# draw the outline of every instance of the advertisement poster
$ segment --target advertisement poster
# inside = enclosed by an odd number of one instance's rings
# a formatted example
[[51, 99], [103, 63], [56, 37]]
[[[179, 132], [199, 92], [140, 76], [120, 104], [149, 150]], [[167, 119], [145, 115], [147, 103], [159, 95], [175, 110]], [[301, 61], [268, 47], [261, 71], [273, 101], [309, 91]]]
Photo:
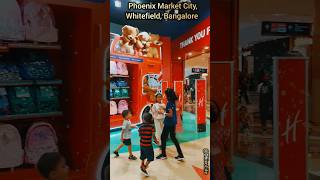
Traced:
[[200, 132], [206, 131], [206, 93], [206, 80], [202, 79], [197, 79], [196, 82], [196, 107], [197, 131]]
[[279, 168], [279, 174], [277, 174], [278, 180], [294, 179], [305, 180], [307, 179], [306, 163], [307, 163], [307, 154], [306, 150], [307, 144], [307, 130], [308, 126], [307, 111], [307, 84], [306, 77], [308, 73], [307, 70], [307, 60], [299, 58], [277, 58], [274, 60], [275, 68], [275, 74], [276, 86], [274, 87], [275, 97], [275, 125], [280, 128], [275, 130], [278, 140], [278, 145], [275, 151], [278, 158], [274, 158], [277, 160], [275, 169]]

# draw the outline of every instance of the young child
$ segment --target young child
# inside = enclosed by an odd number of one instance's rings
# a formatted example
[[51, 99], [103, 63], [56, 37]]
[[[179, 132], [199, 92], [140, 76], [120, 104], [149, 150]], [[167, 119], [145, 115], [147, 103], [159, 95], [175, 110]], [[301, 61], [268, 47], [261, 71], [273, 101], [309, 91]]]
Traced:
[[154, 159], [154, 152], [152, 144], [152, 138], [154, 138], [155, 142], [158, 143], [157, 139], [155, 136], [154, 132], [155, 130], [153, 124], [153, 118], [151, 114], [149, 113], [144, 113], [143, 116], [143, 122], [139, 129], [140, 143], [140, 148], [141, 154], [140, 158], [141, 160], [141, 164], [140, 168], [142, 172], [145, 176], [149, 176], [147, 169], [149, 165]]
[[116, 157], [119, 157], [119, 151], [125, 144], [128, 148], [129, 156], [129, 160], [134, 160], [138, 159], [132, 154], [131, 135], [131, 129], [136, 127], [135, 125], [131, 125], [131, 123], [130, 118], [132, 117], [132, 113], [128, 110], [124, 110], [122, 113], [123, 118], [124, 118], [121, 135], [121, 143], [118, 147], [113, 153], [114, 153]]
[[37, 164], [37, 167], [38, 171], [41, 175], [41, 176], [47, 180], [65, 180], [69, 179], [68, 177], [69, 169], [64, 158], [59, 153], [55, 152], [51, 153], [47, 153], [43, 155], [42, 155]]
[[155, 128], [156, 132], [155, 135], [159, 143], [158, 144], [160, 147], [161, 145], [161, 140], [160, 142], [162, 131], [164, 126], [164, 122], [165, 114], [164, 116], [165, 110], [165, 106], [162, 102], [162, 94], [156, 94], [156, 103], [152, 105], [151, 112], [154, 119]]

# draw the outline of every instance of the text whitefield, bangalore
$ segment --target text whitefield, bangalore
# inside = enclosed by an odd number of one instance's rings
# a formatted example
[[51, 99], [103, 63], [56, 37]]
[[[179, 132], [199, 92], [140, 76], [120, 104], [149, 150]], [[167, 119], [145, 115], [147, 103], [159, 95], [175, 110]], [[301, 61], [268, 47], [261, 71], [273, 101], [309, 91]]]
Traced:
[[[127, 20], [178, 20], [176, 21], [185, 20], [198, 20], [199, 16], [197, 13], [189, 13], [191, 12], [195, 12], [199, 9], [198, 8], [197, 4], [191, 3], [158, 3], [141, 3], [129, 2], [128, 5], [128, 10], [125, 14]], [[180, 13], [182, 9], [182, 11], [185, 10], [189, 12], [184, 12]], [[158, 12], [162, 10], [165, 12]], [[159, 11], [157, 12], [151, 12], [153, 11]], [[143, 12], [140, 11], [142, 10]], [[140, 12], [135, 12], [138, 11]], [[144, 12], [147, 11], [149, 12]]]

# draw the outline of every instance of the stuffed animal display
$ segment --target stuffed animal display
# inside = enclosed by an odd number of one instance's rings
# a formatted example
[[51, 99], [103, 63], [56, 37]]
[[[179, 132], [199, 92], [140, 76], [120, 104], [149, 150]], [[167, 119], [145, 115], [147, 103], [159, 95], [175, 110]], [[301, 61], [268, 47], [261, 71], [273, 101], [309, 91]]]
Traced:
[[139, 32], [138, 28], [132, 26], [126, 25], [122, 28], [122, 34], [119, 41], [116, 45], [115, 47], [117, 51], [128, 54], [133, 55], [135, 54], [135, 51], [137, 51], [139, 56], [142, 56], [152, 58], [159, 58], [158, 46], [162, 46], [163, 43], [160, 40], [160, 35], [147, 33], [148, 32]]

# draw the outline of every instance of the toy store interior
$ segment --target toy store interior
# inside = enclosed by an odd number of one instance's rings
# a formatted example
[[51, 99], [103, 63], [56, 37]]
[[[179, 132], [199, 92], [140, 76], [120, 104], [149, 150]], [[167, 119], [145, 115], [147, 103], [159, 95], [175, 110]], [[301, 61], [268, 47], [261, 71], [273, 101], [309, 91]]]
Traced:
[[[197, 2], [199, 10], [199, 19], [190, 21], [151, 21], [144, 21], [126, 20], [124, 15], [128, 4], [128, 0], [111, 0], [110, 5], [110, 58], [105, 59], [111, 65], [107, 69], [106, 79], [110, 86], [106, 86], [106, 97], [110, 99], [110, 133], [110, 152], [114, 151], [119, 143], [123, 121], [121, 113], [126, 109], [132, 112], [131, 124], [142, 124], [142, 114], [148, 111], [156, 101], [156, 95], [161, 93], [163, 105], [167, 102], [165, 94], [166, 88], [172, 88], [178, 97], [177, 104], [177, 124], [176, 133], [182, 149], [188, 159], [185, 166], [178, 168], [176, 172], [171, 171], [169, 166], [159, 163], [155, 164], [151, 169], [161, 168], [163, 172], [152, 172], [159, 178], [177, 177], [197, 178], [196, 170], [188, 171], [193, 166], [202, 167], [202, 148], [210, 148], [210, 107], [209, 103], [210, 93], [210, 71], [209, 67], [210, 57], [210, 1], [201, 1]], [[132, 170], [137, 163], [128, 164], [124, 158], [115, 158], [111, 156], [110, 161], [112, 165], [110, 169], [110, 176], [120, 179], [127, 176], [140, 178], [140, 173]], [[138, 155], [139, 149], [139, 138], [137, 129], [133, 129], [131, 138], [133, 153]], [[126, 147], [119, 151], [121, 155], [129, 154]], [[121, 173], [115, 173], [125, 166], [131, 166]], [[169, 140], [169, 150], [174, 149], [173, 143]], [[189, 38], [196, 38], [195, 42], [190, 42]], [[156, 1], [148, 0], [142, 2], [147, 3]], [[153, 146], [158, 149], [158, 145]], [[158, 155], [157, 150], [154, 155]]]

